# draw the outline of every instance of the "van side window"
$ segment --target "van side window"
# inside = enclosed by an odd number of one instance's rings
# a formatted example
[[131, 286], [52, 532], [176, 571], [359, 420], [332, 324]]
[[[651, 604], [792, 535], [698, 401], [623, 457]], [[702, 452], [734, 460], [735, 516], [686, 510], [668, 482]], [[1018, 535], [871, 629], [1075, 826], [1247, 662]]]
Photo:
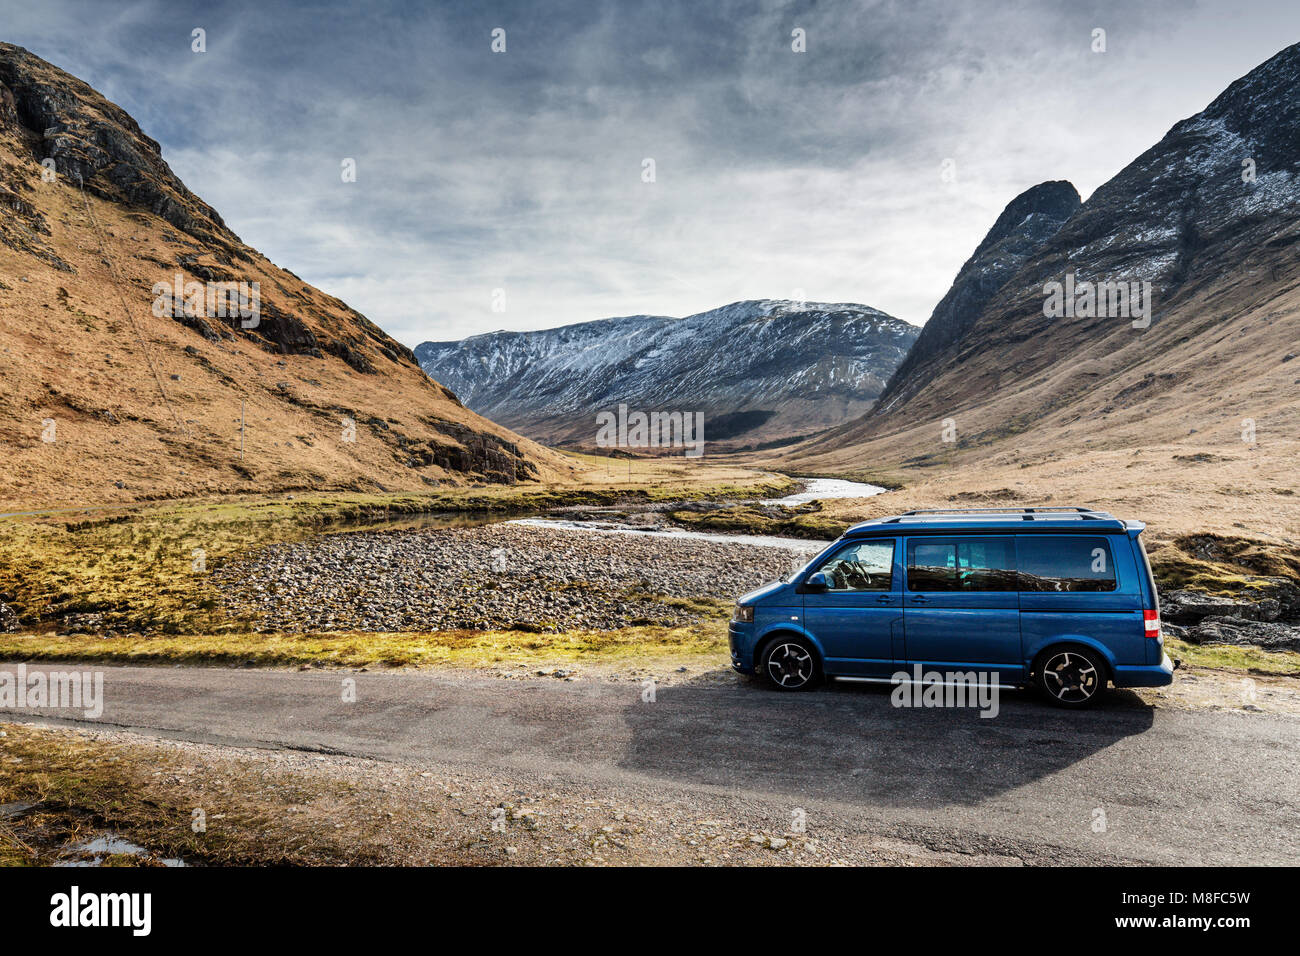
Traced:
[[1014, 537], [1008, 535], [984, 537], [929, 537], [908, 539], [907, 586], [910, 592], [1018, 591]]
[[1017, 540], [1022, 592], [1092, 592], [1117, 590], [1117, 578], [1110, 544], [1104, 537], [1069, 535], [1024, 535]]
[[829, 591], [892, 591], [892, 572], [895, 543], [893, 539], [861, 541], [843, 548], [836, 552], [815, 570], [826, 573], [831, 583]]

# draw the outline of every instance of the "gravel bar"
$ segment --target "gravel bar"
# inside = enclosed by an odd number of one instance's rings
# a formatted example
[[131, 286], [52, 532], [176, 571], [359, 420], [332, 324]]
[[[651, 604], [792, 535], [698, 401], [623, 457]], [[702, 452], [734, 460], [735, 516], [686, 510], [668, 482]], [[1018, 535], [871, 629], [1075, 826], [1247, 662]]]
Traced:
[[261, 630], [298, 632], [340, 630], [385, 631], [483, 630], [517, 628], [547, 632], [579, 628], [607, 630], [636, 625], [683, 625], [702, 620], [702, 612], [661, 602], [657, 597], [730, 599], [783, 575], [799, 562], [799, 554], [776, 547], [544, 528], [504, 523], [470, 528], [363, 532], [329, 535], [304, 542], [271, 546], [220, 568], [215, 574], [227, 611], [255, 615]]

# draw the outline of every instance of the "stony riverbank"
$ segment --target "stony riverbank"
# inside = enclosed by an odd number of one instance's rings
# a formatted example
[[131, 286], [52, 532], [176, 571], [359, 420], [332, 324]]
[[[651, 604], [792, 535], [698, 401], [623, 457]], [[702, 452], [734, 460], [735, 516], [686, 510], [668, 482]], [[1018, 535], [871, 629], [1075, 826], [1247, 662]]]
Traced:
[[501, 524], [473, 528], [338, 534], [294, 544], [274, 545], [223, 567], [214, 575], [228, 611], [256, 615], [261, 629], [290, 631], [341, 630], [380, 631], [519, 628], [553, 632], [575, 627], [600, 630], [647, 624], [680, 625], [700, 620], [712, 610], [701, 598], [727, 601], [791, 570], [797, 554], [783, 548]]

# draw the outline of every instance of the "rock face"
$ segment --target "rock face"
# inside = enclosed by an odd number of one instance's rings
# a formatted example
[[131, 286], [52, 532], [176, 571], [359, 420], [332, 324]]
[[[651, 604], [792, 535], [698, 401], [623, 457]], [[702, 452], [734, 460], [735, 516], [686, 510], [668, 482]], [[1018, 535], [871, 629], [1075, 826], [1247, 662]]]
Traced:
[[[364, 316], [271, 262], [238, 239], [215, 210], [189, 190], [164, 162], [160, 146], [128, 115], [85, 83], [19, 47], [0, 42], [0, 314], [0, 440], [15, 458], [0, 480], [0, 501], [26, 507], [48, 501], [116, 501], [145, 497], [305, 488], [414, 490], [460, 480], [508, 482], [573, 472], [571, 463], [465, 409], [451, 393], [424, 374], [412, 353]], [[256, 320], [216, 307], [214, 288], [226, 282], [259, 289]], [[159, 285], [183, 301], [197, 288], [199, 299], [159, 307]]]
[[428, 342], [414, 350], [424, 370], [450, 387], [470, 408], [536, 439], [582, 445], [595, 443], [595, 414], [625, 404], [631, 409], [703, 412], [706, 440], [742, 445], [816, 432], [868, 408], [917, 336], [916, 328], [867, 306], [765, 300], [740, 302], [689, 317], [639, 316], [608, 319], [537, 332], [496, 332], [453, 342]]
[[[848, 467], [889, 455], [904, 458], [932, 453], [939, 421], [954, 418], [961, 436], [956, 447], [996, 450], [1009, 438], [1023, 454], [1025, 432], [1039, 432], [1082, 441], [1108, 429], [1149, 441], [1155, 428], [1180, 426], [1178, 434], [1188, 435], [1188, 418], [1202, 432], [1221, 421], [1237, 428], [1249, 412], [1223, 406], [1224, 393], [1255, 390], [1257, 412], [1291, 400], [1278, 390], [1295, 378], [1274, 373], [1300, 336], [1293, 294], [1300, 272], [1300, 48], [1297, 43], [1235, 82], [1204, 111], [1173, 126], [1166, 136], [1102, 186], [1061, 224], [1049, 221], [1069, 212], [1069, 192], [1063, 184], [1051, 186], [1058, 200], [1043, 225], [1046, 238], [1030, 250], [1036, 231], [1007, 260], [1008, 278], [995, 268], [988, 284], [979, 283], [981, 260], [998, 248], [997, 227], [972, 258], [936, 315], [937, 331], [923, 333], [918, 353], [889, 384], [884, 401], [870, 414], [803, 447], [789, 467]], [[1068, 315], [1051, 315], [1051, 283], [1108, 283], [1147, 297], [1149, 324], [1135, 323], [1112, 302]]]
[[959, 272], [951, 288], [936, 307], [904, 361], [888, 382], [872, 412], [883, 413], [916, 393], [935, 375], [943, 358], [957, 349], [984, 307], [1045, 241], [1053, 236], [1080, 207], [1080, 196], [1069, 182], [1053, 181], [1040, 184], [1022, 193], [1009, 203], [978, 247]]
[[16, 613], [5, 602], [0, 602], [0, 633], [12, 633], [17, 631], [20, 627], [19, 619]]
[[1259, 647], [1270, 650], [1300, 650], [1300, 587], [1287, 578], [1257, 578], [1256, 584], [1265, 586], [1259, 599], [1233, 598], [1189, 590], [1176, 590], [1161, 595], [1161, 619], [1170, 623], [1170, 634], [1195, 644], [1226, 644]]
[[25, 127], [42, 158], [52, 159], [58, 172], [101, 198], [146, 209], [205, 244], [224, 248], [229, 254], [241, 256], [241, 245], [216, 212], [186, 188], [162, 159], [160, 144], [146, 135], [127, 113], [98, 95], [89, 85], [51, 66], [20, 47], [0, 43], [0, 112]]

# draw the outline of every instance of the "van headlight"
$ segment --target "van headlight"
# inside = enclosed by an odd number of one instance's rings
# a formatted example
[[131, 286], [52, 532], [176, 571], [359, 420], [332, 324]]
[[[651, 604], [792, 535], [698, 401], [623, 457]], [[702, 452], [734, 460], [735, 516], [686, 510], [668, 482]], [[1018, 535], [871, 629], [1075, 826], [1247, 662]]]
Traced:
[[731, 619], [733, 622], [750, 623], [754, 622], [754, 610], [753, 606], [748, 606], [736, 605], [733, 610], [733, 614]]

